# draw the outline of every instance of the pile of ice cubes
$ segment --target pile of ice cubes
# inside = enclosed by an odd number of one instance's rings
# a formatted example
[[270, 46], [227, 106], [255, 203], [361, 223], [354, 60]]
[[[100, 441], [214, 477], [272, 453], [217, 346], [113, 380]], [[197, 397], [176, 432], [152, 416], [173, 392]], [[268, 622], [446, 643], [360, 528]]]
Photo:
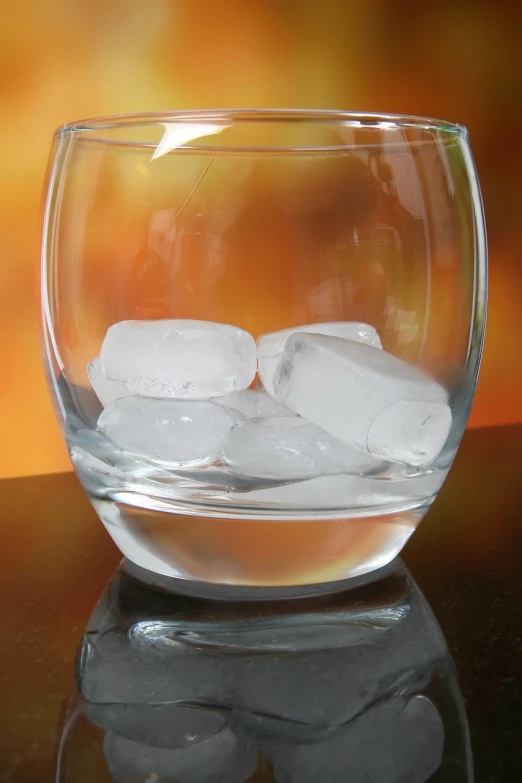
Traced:
[[247, 331], [232, 325], [202, 321], [173, 319], [152, 321], [121, 321], [108, 329], [100, 354], [88, 367], [89, 379], [104, 408], [98, 420], [98, 429], [123, 450], [166, 470], [193, 469], [216, 464], [239, 476], [287, 482], [337, 475], [380, 476], [394, 464], [415, 473], [429, 467], [440, 453], [448, 437], [452, 419], [446, 389], [421, 371], [382, 349], [380, 338], [373, 326], [353, 321], [305, 325], [262, 335], [256, 341]]

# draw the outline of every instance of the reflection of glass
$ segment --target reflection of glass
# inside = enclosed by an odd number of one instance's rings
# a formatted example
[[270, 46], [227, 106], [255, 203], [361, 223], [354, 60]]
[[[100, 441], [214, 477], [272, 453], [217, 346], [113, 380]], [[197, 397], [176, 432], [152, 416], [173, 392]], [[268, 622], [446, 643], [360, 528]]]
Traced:
[[44, 222], [42, 279], [43, 333], [48, 374], [74, 467], [99, 515], [124, 555], [144, 569], [173, 577], [227, 584], [269, 586], [305, 585], [354, 577], [385, 565], [399, 552], [437, 495], [460, 442], [476, 382], [484, 329], [485, 247], [480, 197], [465, 128], [425, 119], [318, 112], [213, 112], [109, 118], [65, 126], [55, 136]]
[[112, 578], [89, 623], [80, 649], [78, 679], [83, 698], [71, 713], [61, 743], [58, 780], [62, 783], [89, 781], [128, 783], [144, 780], [241, 783], [248, 780], [298, 783], [347, 781], [385, 783], [463, 783], [471, 780], [471, 760], [467, 724], [462, 700], [443, 635], [421, 593], [403, 567], [395, 561], [380, 581], [368, 582], [348, 592], [281, 602], [219, 602], [185, 597], [143, 587], [119, 569]]

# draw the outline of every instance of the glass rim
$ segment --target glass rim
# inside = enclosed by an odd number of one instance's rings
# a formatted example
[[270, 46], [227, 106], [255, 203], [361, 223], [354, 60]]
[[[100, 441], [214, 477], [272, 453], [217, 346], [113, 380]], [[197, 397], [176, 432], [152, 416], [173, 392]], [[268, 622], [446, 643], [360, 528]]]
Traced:
[[[86, 138], [99, 143], [114, 143], [113, 139], [89, 136], [92, 131], [98, 131], [128, 128], [149, 127], [164, 123], [201, 123], [206, 122], [225, 126], [258, 123], [294, 123], [325, 124], [344, 128], [385, 131], [405, 129], [409, 128], [446, 134], [450, 137], [467, 137], [468, 129], [461, 124], [430, 117], [402, 114], [319, 109], [215, 109], [181, 110], [161, 112], [115, 114], [74, 121], [62, 125], [55, 130], [54, 138], [66, 135], [80, 136], [86, 134]], [[143, 141], [127, 141], [122, 143], [126, 146], [156, 146]], [[195, 149], [194, 145], [179, 144], [179, 148]], [[265, 146], [266, 151], [275, 147]], [[291, 146], [287, 149], [300, 149]], [[214, 148], [221, 148], [217, 143]]]

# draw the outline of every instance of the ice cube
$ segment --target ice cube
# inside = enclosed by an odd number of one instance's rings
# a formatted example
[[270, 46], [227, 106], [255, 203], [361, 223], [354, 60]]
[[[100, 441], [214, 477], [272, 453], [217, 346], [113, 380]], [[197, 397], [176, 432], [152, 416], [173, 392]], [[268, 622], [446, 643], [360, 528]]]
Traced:
[[222, 459], [231, 471], [238, 474], [260, 478], [296, 479], [329, 474], [353, 472], [360, 473], [376, 469], [383, 463], [356, 450], [332, 437], [315, 425], [300, 418], [284, 418], [280, 417], [241, 422], [232, 428], [223, 441]]
[[247, 332], [237, 327], [225, 324], [194, 320], [160, 320], [156, 321], [123, 321], [110, 327], [105, 338], [100, 355], [101, 367], [107, 378], [120, 383], [135, 394], [148, 397], [188, 399], [203, 399], [224, 395], [247, 388], [255, 377], [257, 363], [256, 348], [253, 337]]
[[230, 783], [242, 783], [250, 777], [257, 767], [258, 757], [257, 747], [251, 738], [240, 738], [228, 727], [206, 740], [182, 749], [152, 748], [121, 737], [110, 731], [106, 734], [104, 742], [104, 752], [110, 772], [118, 783], [126, 783], [150, 775], [152, 779], [175, 783]]
[[270, 395], [275, 396], [274, 383], [274, 376], [288, 339], [293, 334], [303, 332], [314, 334], [329, 335], [365, 343], [378, 348], [382, 348], [380, 339], [374, 327], [364, 323], [356, 322], [331, 322], [299, 326], [261, 335], [257, 341], [259, 369], [259, 375], [265, 389]]
[[221, 397], [216, 399], [216, 402], [227, 407], [238, 411], [244, 415], [247, 419], [263, 417], [296, 417], [295, 413], [287, 408], [280, 402], [276, 399], [272, 397], [260, 387], [259, 389], [249, 389]]
[[263, 746], [265, 742], [269, 743], [275, 739], [281, 741], [304, 743], [310, 742], [315, 743], [324, 741], [340, 733], [338, 727], [318, 727], [262, 714], [252, 713], [247, 710], [232, 709], [227, 715], [227, 719], [231, 727], [242, 733], [252, 734], [260, 740], [262, 751], [268, 756]]
[[[431, 678], [436, 662], [447, 655], [446, 643], [438, 626], [434, 625], [430, 609], [417, 587], [407, 599], [399, 600], [391, 596], [388, 602], [372, 605], [361, 602], [359, 611], [340, 613], [335, 622], [353, 626], [353, 635], [350, 641], [347, 628], [341, 642], [345, 648], [303, 651], [298, 648], [303, 621], [294, 623], [296, 643], [293, 650], [279, 651], [236, 658], [235, 706], [252, 714], [271, 717], [318, 729], [341, 728], [357, 717], [357, 738], [382, 728], [381, 719], [393, 718], [392, 712], [399, 712], [402, 700], [423, 689]], [[384, 711], [374, 712], [372, 705], [382, 704], [392, 696], [393, 704], [387, 701]], [[318, 624], [317, 635], [320, 640], [322, 631]]]
[[205, 740], [224, 728], [226, 724], [225, 718], [220, 714], [211, 710], [169, 703], [165, 704], [97, 704], [85, 703], [84, 711], [89, 720], [104, 729], [114, 731], [121, 737], [155, 747], [183, 748]]
[[[392, 627], [384, 628], [375, 623], [372, 633], [342, 650], [315, 651], [253, 656], [250, 661], [237, 658], [237, 675], [243, 675], [243, 681], [237, 697], [240, 707], [250, 712], [319, 728], [341, 727], [366, 710], [372, 704], [396, 692], [424, 673], [432, 664], [437, 651], [430, 638], [423, 646], [414, 636], [412, 625], [402, 619], [396, 621], [397, 631]], [[372, 623], [372, 617], [358, 619], [362, 623]], [[412, 643], [412, 650], [407, 650], [406, 641]], [[404, 637], [399, 633], [404, 627]]]
[[241, 414], [211, 402], [171, 400], [154, 400], [137, 397], [130, 397], [112, 402], [103, 412], [98, 421], [98, 428], [121, 448], [139, 455], [147, 460], [169, 467], [209, 464], [220, 454], [222, 437], [241, 419]]
[[406, 707], [394, 722], [388, 726], [366, 747], [364, 756], [365, 768], [372, 783], [424, 783], [429, 780], [439, 767], [442, 761], [444, 745], [444, 727], [437, 709], [426, 696], [418, 695], [409, 701]]
[[107, 378], [102, 369], [99, 357], [88, 364], [87, 369], [87, 373], [92, 386], [98, 398], [104, 407], [117, 399], [133, 395], [133, 392], [128, 389], [123, 385]]
[[378, 455], [388, 460], [403, 462], [415, 466], [421, 466], [431, 462], [439, 455], [447, 439], [452, 421], [450, 407], [445, 403], [403, 399], [393, 403], [373, 422], [368, 432], [368, 450], [371, 454]]
[[[404, 700], [398, 697], [385, 701], [371, 708], [344, 726], [342, 730], [326, 741], [313, 743], [262, 742], [262, 749], [273, 763], [276, 780], [292, 783], [315, 783], [320, 779], [333, 783], [367, 783], [364, 761], [365, 747], [370, 748], [375, 737], [396, 720], [404, 706]], [[375, 783], [384, 783], [385, 778], [376, 778]]]
[[219, 656], [205, 653], [197, 654], [188, 646], [184, 649], [175, 644], [167, 645], [167, 651], [153, 640], [148, 643], [134, 644], [128, 628], [117, 628], [101, 631], [96, 626], [91, 632], [85, 633], [82, 642], [82, 655], [80, 661], [79, 681], [82, 695], [86, 701], [100, 705], [120, 704], [125, 705], [156, 705], [185, 702], [187, 707], [195, 703], [214, 705], [227, 702], [230, 689], [229, 680], [235, 676], [230, 656]]
[[274, 380], [277, 397], [291, 409], [315, 423], [333, 436], [374, 457], [420, 466], [433, 461], [441, 451], [448, 436], [451, 424], [451, 414], [446, 390], [419, 370], [396, 357], [374, 347], [338, 337], [308, 334], [298, 334], [289, 337]]

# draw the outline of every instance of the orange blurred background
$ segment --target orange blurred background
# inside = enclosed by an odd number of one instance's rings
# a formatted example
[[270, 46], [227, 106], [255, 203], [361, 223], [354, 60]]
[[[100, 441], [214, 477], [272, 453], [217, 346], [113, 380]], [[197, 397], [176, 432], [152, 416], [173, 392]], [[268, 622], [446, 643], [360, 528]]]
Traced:
[[485, 203], [490, 255], [490, 304], [485, 356], [470, 424], [476, 426], [522, 421], [522, 310], [517, 300], [522, 291], [522, 189], [522, 159], [519, 142], [522, 132], [522, 60], [520, 56], [521, 7], [518, 2], [443, 1], [433, 4], [393, 0], [161, 0], [45, 0], [19, 0], [4, 11], [0, 37], [0, 80], [4, 121], [0, 127], [3, 185], [0, 194], [1, 209], [2, 283], [0, 287], [0, 339], [5, 365], [0, 414], [4, 445], [0, 453], [0, 477], [48, 473], [71, 469], [52, 411], [38, 354], [38, 309], [35, 303], [39, 261], [39, 211], [42, 182], [53, 129], [66, 121], [103, 114], [193, 108], [270, 106], [330, 108], [430, 115], [460, 122], [469, 127]]

